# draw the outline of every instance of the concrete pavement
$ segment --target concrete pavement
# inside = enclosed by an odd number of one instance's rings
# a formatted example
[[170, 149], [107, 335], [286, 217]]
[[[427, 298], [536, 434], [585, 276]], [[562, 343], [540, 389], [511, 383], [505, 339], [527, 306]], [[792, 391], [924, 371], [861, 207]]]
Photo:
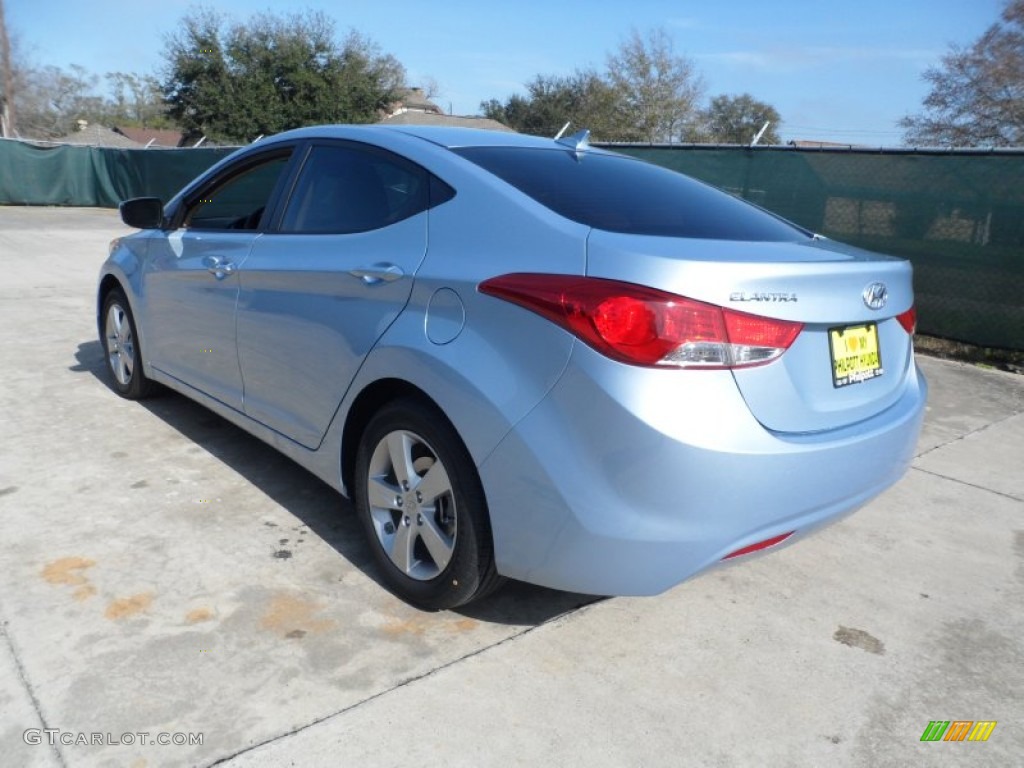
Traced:
[[[422, 614], [394, 599], [377, 584], [350, 507], [319, 481], [246, 434], [175, 394], [136, 405], [117, 398], [106, 384], [93, 315], [94, 279], [110, 238], [128, 232], [111, 211], [0, 208], [0, 605], [0, 764], [13, 766], [604, 765], [791, 766], [1024, 765], [1024, 377], [925, 358], [919, 359], [933, 390], [916, 464], [901, 483], [857, 514], [794, 547], [703, 575], [657, 598], [595, 600], [516, 584], [486, 604], [457, 613]], [[993, 720], [999, 723], [985, 743], [921, 743], [920, 736], [931, 720]]]

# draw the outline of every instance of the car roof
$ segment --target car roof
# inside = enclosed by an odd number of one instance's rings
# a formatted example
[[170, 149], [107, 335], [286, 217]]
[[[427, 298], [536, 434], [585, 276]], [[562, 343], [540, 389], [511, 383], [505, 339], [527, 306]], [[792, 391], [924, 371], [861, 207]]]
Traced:
[[473, 147], [565, 148], [553, 139], [524, 134], [473, 128], [438, 126], [403, 125], [320, 125], [292, 130], [270, 137], [273, 141], [300, 138], [357, 138], [396, 132], [420, 138], [446, 148]]

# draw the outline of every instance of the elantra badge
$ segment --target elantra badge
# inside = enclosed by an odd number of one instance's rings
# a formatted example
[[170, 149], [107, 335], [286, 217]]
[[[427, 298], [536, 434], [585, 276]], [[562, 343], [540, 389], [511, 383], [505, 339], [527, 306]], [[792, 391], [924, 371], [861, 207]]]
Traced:
[[798, 302], [797, 293], [787, 292], [740, 292], [732, 292], [729, 297], [729, 302]]
[[878, 282], [868, 284], [862, 294], [863, 300], [866, 306], [873, 310], [880, 310], [887, 304], [888, 292], [884, 283]]

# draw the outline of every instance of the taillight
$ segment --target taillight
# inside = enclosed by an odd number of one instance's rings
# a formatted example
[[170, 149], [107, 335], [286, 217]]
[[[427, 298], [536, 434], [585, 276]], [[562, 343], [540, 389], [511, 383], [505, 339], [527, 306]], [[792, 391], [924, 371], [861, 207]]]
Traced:
[[519, 273], [492, 278], [480, 284], [479, 290], [483, 293], [510, 301], [539, 314], [566, 329], [597, 350], [615, 360], [636, 365], [709, 368], [737, 368], [765, 364], [780, 355], [794, 342], [804, 324], [750, 315], [643, 286], [605, 279], [545, 274]]
[[896, 316], [896, 318], [904, 329], [912, 336], [913, 336], [916, 330], [916, 323], [917, 317], [916, 308], [912, 306], [910, 309]]

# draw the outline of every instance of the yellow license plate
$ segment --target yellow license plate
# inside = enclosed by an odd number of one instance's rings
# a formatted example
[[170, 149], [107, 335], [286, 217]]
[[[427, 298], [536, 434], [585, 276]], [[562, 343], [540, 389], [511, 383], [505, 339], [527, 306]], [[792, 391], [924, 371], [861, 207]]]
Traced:
[[829, 329], [829, 337], [833, 378], [833, 385], [837, 388], [866, 381], [882, 375], [884, 371], [881, 360], [876, 323]]

